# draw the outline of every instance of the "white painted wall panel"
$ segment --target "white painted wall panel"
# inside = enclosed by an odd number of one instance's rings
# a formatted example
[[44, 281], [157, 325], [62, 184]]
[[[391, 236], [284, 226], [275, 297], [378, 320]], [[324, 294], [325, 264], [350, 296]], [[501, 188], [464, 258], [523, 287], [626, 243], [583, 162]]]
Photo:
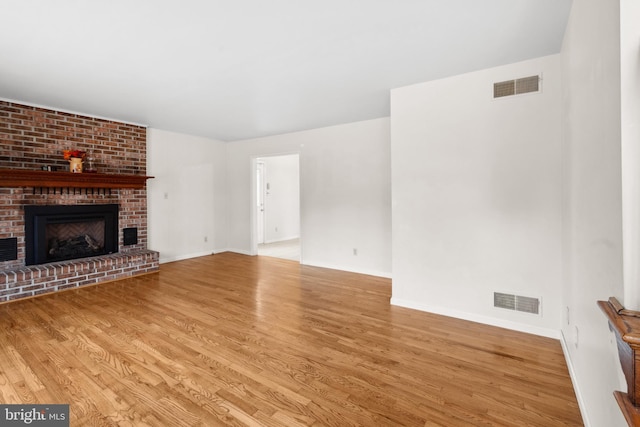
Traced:
[[[556, 55], [392, 90], [391, 123], [393, 226], [393, 303], [551, 336], [559, 336], [561, 317], [561, 160], [560, 57]], [[542, 92], [497, 99], [492, 97], [493, 83], [537, 74], [542, 75]], [[493, 291], [542, 298], [542, 316], [493, 308]]]
[[620, 1], [580, 0], [573, 3], [562, 51], [563, 86], [564, 184], [564, 278], [563, 297], [570, 315], [564, 319], [562, 329], [575, 386], [587, 426], [626, 426], [625, 421], [612, 395], [614, 390], [626, 390], [626, 384], [621, 379], [616, 347], [605, 316], [596, 305], [596, 300], [605, 300], [614, 295], [623, 301], [622, 230], [621, 114], [620, 25]]
[[[391, 236], [389, 118], [371, 120], [238, 142], [228, 143], [229, 223], [229, 249], [243, 253], [252, 253], [252, 159], [279, 154], [300, 153], [300, 203], [301, 221], [300, 226], [302, 263], [384, 276], [391, 276]], [[355, 247], [358, 255], [352, 254]]]
[[160, 252], [160, 263], [209, 254], [226, 248], [226, 186], [225, 143], [209, 139], [155, 129], [148, 129], [147, 154], [147, 173], [155, 178], [148, 180], [148, 206], [149, 248]]

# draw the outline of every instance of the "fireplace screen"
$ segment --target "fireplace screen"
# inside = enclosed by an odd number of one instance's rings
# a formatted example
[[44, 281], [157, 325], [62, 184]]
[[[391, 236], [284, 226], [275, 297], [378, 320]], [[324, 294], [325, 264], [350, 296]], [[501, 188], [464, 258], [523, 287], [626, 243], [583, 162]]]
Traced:
[[83, 205], [61, 206], [25, 206], [25, 261], [26, 265], [40, 264], [57, 261], [95, 256], [117, 252], [118, 232], [118, 205]]

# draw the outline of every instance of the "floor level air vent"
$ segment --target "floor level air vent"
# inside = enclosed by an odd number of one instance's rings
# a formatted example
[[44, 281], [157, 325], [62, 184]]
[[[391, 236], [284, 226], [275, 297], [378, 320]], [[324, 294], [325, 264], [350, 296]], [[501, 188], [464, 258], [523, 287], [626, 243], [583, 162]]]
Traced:
[[4, 239], [0, 239], [0, 261], [8, 261], [17, 260], [17, 238], [8, 238]]
[[136, 228], [124, 228], [123, 231], [123, 245], [125, 246], [134, 245], [138, 244], [138, 229]]
[[495, 307], [535, 314], [540, 314], [540, 299], [503, 293], [494, 292], [494, 307]]
[[520, 94], [535, 92], [540, 92], [540, 77], [537, 75], [528, 77], [494, 83], [494, 90], [493, 97], [498, 98]]

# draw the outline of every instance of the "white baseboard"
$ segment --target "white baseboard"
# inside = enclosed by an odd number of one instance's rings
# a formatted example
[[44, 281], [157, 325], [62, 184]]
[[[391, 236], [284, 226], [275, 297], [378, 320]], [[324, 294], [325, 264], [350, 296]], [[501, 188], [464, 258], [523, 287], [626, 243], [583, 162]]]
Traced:
[[180, 255], [172, 257], [162, 257], [162, 252], [159, 259], [159, 264], [161, 264], [178, 261], [194, 258], [203, 256], [212, 255], [213, 251], [204, 251], [206, 252], [201, 252], [182, 255]]
[[221, 250], [217, 250], [213, 253], [231, 252], [240, 254], [245, 255], [251, 256], [255, 256], [257, 254], [252, 253], [249, 251], [244, 250], [240, 249], [228, 248], [226, 248]]
[[456, 318], [508, 329], [556, 339], [561, 339], [561, 332], [558, 330], [534, 326], [492, 317], [454, 310], [448, 308], [442, 307], [431, 306], [406, 300], [395, 298], [391, 298], [391, 304], [403, 307]]
[[387, 278], [392, 278], [391, 272], [387, 272], [365, 269], [361, 269], [353, 268], [348, 266], [331, 264], [321, 262], [311, 261], [304, 259], [299, 262], [304, 265], [312, 266], [337, 270], [373, 276]]
[[577, 378], [568, 347], [568, 343], [567, 343], [563, 332], [560, 331], [561, 336], [560, 341], [565, 358], [569, 373], [572, 383], [578, 404], [585, 427], [591, 427], [591, 423], [590, 423], [585, 410], [586, 407], [585, 402], [578, 383]]

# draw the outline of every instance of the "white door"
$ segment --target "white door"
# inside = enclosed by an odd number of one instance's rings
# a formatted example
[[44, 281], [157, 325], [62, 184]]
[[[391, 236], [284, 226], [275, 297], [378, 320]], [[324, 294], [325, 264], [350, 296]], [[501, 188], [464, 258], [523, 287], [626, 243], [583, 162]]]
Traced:
[[265, 213], [264, 211], [265, 191], [266, 193], [264, 178], [265, 166], [263, 161], [257, 161], [256, 166], [257, 166], [256, 173], [257, 182], [256, 183], [256, 193], [257, 197], [256, 204], [257, 232], [257, 243], [260, 244], [264, 243], [264, 217]]

